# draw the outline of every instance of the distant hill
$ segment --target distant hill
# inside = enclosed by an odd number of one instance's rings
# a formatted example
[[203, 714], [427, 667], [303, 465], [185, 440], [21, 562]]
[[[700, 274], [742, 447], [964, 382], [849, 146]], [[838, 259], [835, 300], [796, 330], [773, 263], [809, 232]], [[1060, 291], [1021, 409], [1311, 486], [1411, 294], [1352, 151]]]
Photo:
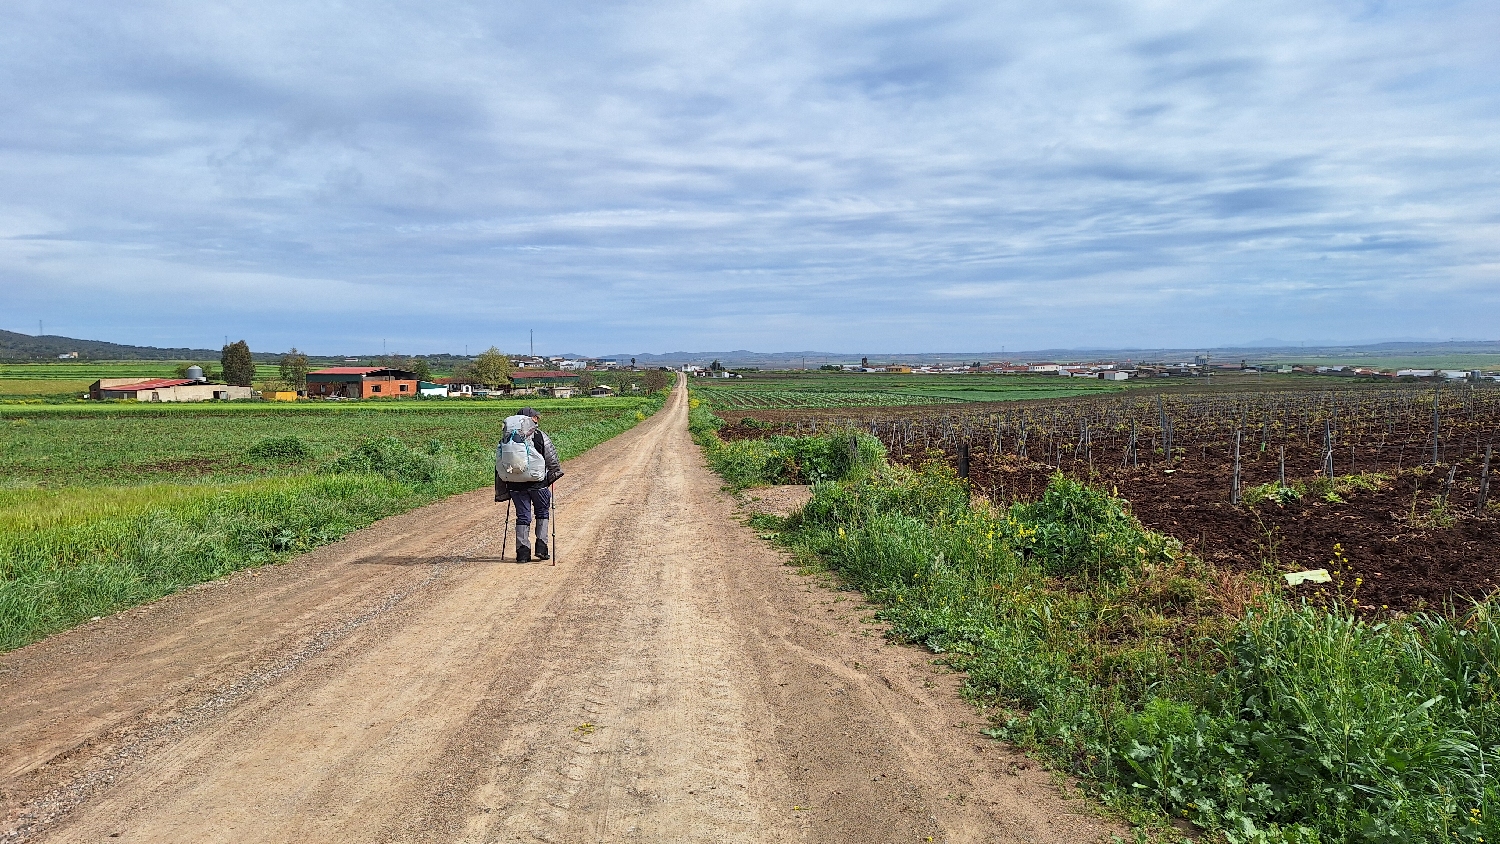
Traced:
[[59, 355], [78, 352], [80, 359], [99, 360], [218, 360], [220, 350], [180, 348], [159, 348], [127, 345], [91, 340], [85, 340], [54, 335], [35, 336], [0, 330], [0, 360], [22, 361], [43, 360], [56, 360]]
[[1066, 363], [1106, 360], [1145, 362], [1192, 361], [1195, 356], [1205, 354], [1215, 361], [1271, 362], [1336, 358], [1352, 360], [1421, 357], [1500, 356], [1500, 341], [1457, 341], [1441, 342], [1403, 341], [1351, 345], [1317, 344], [1294, 345], [1283, 341], [1268, 341], [1279, 345], [1250, 345], [1186, 348], [1138, 348], [1054, 349], [938, 353], [842, 352], [819, 351], [783, 352], [726, 351], [619, 354], [602, 356], [627, 363], [634, 356], [639, 366], [706, 365], [717, 359], [726, 367], [757, 367], [765, 369], [813, 368], [826, 364], [854, 364], [867, 356], [872, 364], [956, 364], [975, 361], [1053, 362]]

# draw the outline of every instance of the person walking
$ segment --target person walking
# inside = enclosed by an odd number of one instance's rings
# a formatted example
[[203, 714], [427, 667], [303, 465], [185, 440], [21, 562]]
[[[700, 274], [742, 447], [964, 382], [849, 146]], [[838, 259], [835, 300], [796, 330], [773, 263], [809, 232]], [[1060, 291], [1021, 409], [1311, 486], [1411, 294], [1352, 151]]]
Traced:
[[[527, 407], [505, 420], [505, 436], [497, 450], [496, 485], [495, 501], [511, 500], [514, 504], [516, 513], [516, 561], [520, 563], [550, 559], [550, 550], [547, 542], [552, 500], [551, 485], [565, 474], [550, 437], [540, 429], [540, 415], [537, 410]], [[531, 529], [534, 523], [536, 528], [534, 543]]]

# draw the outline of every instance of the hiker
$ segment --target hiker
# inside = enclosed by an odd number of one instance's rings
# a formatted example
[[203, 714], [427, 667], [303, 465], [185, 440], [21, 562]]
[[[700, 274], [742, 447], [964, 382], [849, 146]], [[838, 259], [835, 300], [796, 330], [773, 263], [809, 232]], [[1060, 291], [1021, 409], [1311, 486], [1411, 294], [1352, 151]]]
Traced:
[[[516, 513], [516, 561], [520, 563], [550, 559], [547, 541], [552, 497], [551, 485], [564, 475], [553, 442], [539, 427], [540, 415], [535, 409], [527, 407], [505, 420], [504, 435], [497, 449], [495, 501], [514, 501]], [[536, 526], [535, 545], [532, 540], [533, 512]]]

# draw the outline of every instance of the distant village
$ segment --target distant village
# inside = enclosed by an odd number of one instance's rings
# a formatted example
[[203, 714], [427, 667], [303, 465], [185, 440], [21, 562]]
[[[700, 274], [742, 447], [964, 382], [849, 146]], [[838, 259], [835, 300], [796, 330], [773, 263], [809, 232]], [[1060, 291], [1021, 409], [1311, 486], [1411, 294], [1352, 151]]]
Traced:
[[[830, 364], [819, 367], [826, 371], [899, 373], [960, 374], [990, 373], [1009, 375], [1042, 375], [1090, 378], [1113, 381], [1152, 378], [1211, 377], [1216, 374], [1238, 374], [1271, 373], [1400, 380], [1500, 381], [1500, 371], [1453, 369], [1382, 369], [1352, 366], [1324, 366], [1279, 364], [1263, 365], [1241, 361], [1229, 363], [1212, 361], [1205, 354], [1188, 361], [1165, 362], [1095, 361], [1078, 363], [992, 361], [953, 365], [872, 364], [866, 357], [858, 364]], [[712, 374], [699, 367], [684, 367], [684, 371], [694, 370], [694, 374]]]
[[[483, 378], [461, 374], [448, 377], [429, 377], [413, 369], [392, 365], [351, 365], [324, 367], [305, 371], [298, 380], [306, 384], [295, 389], [258, 389], [212, 382], [201, 366], [189, 366], [180, 378], [105, 378], [91, 384], [88, 397], [97, 400], [132, 400], [144, 402], [185, 402], [219, 400], [262, 399], [273, 401], [295, 401], [301, 399], [341, 400], [396, 398], [481, 398], [500, 395], [532, 395], [559, 398], [587, 395], [597, 397], [614, 395], [621, 388], [595, 381], [590, 372], [643, 372], [630, 364], [622, 366], [619, 361], [599, 359], [576, 360], [525, 355], [509, 357], [510, 372], [504, 384], [486, 384]], [[627, 381], [627, 389], [642, 390], [642, 384]], [[346, 363], [357, 364], [359, 359], [349, 359]]]
[[[292, 401], [303, 399], [340, 400], [419, 397], [434, 398], [532, 395], [559, 398], [612, 396], [621, 390], [641, 390], [642, 384], [622, 375], [679, 371], [695, 378], [737, 379], [757, 370], [725, 368], [718, 360], [709, 365], [686, 364], [679, 367], [637, 367], [634, 360], [516, 355], [509, 358], [510, 373], [503, 384], [487, 383], [462, 366], [450, 377], [439, 377], [399, 365], [359, 365], [359, 359], [346, 359], [346, 365], [307, 369], [293, 389], [263, 389], [212, 382], [200, 366], [191, 366], [178, 378], [105, 378], [92, 383], [88, 397], [97, 400], [132, 400], [144, 402], [180, 402], [249, 399]], [[820, 371], [859, 373], [1031, 375], [1123, 381], [1154, 378], [1211, 378], [1216, 375], [1267, 373], [1405, 381], [1500, 381], [1500, 372], [1447, 369], [1381, 369], [1353, 366], [1317, 366], [1213, 361], [1201, 354], [1190, 361], [1096, 361], [1065, 363], [1042, 361], [978, 361], [954, 365], [879, 364], [863, 358], [857, 363], [821, 364]], [[59, 357], [76, 359], [76, 353]], [[600, 378], [607, 372], [617, 377]]]

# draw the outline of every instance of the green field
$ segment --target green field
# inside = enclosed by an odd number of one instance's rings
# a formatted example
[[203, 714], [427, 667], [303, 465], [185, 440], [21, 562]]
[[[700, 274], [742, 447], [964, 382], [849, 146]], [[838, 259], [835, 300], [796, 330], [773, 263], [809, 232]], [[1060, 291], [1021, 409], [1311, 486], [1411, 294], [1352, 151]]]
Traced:
[[[107, 378], [138, 378], [142, 380], [173, 377], [180, 362], [166, 361], [130, 361], [126, 362], [67, 362], [24, 364], [12, 363], [0, 364], [0, 403], [30, 400], [52, 402], [82, 399], [92, 382]], [[256, 364], [256, 381], [279, 378], [279, 369], [276, 365]]]
[[[522, 405], [513, 401], [441, 401], [286, 403], [200, 403], [162, 406], [127, 403], [94, 403], [74, 405], [0, 405], [0, 429], [6, 432], [0, 447], [0, 486], [47, 488], [175, 482], [225, 482], [266, 476], [304, 473], [333, 460], [359, 440], [392, 435], [415, 447], [435, 447], [450, 455], [485, 456], [497, 438], [501, 420]], [[545, 415], [548, 429], [556, 428], [560, 448], [573, 430], [641, 406], [642, 398], [532, 400]], [[259, 440], [295, 435], [308, 447], [310, 457], [292, 464], [269, 462], [250, 456], [250, 450]]]
[[1126, 388], [1125, 384], [1091, 379], [1025, 375], [837, 373], [819, 372], [774, 372], [748, 374], [742, 379], [694, 379], [693, 392], [715, 410], [791, 408], [825, 408], [941, 404], [1057, 398], [1115, 392]]
[[[376, 520], [492, 481], [493, 451], [504, 418], [523, 405], [516, 400], [313, 403], [93, 404], [0, 405], [0, 623], [0, 650], [17, 647], [96, 615], [102, 615], [241, 568], [274, 562], [336, 539]], [[533, 401], [564, 460], [629, 428], [661, 405], [659, 397]]]

